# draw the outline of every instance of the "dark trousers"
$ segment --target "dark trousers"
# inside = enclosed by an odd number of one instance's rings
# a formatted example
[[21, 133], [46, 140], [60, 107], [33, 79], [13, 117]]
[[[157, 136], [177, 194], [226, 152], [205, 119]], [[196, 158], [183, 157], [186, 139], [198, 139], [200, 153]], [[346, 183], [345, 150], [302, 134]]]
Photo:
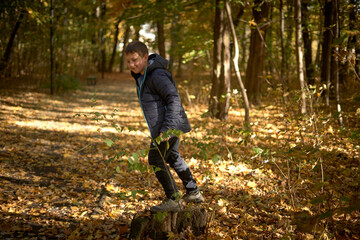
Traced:
[[[188, 166], [184, 160], [181, 156], [178, 150], [180, 140], [176, 137], [172, 137], [166, 142], [161, 142], [158, 146], [151, 142], [148, 158], [149, 164], [154, 168], [156, 176], [163, 188], [168, 199], [169, 198], [173, 198], [174, 193], [178, 192], [178, 189], [169, 168], [168, 164], [173, 168], [181, 180], [187, 192], [190, 193], [198, 191], [196, 183]], [[167, 164], [164, 163], [164, 159]]]

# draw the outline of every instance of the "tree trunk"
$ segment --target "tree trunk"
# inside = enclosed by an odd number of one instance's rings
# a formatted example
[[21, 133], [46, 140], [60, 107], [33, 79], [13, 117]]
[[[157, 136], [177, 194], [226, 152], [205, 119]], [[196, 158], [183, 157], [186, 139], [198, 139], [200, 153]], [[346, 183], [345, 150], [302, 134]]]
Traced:
[[357, 36], [356, 46], [355, 51], [356, 60], [355, 61], [355, 70], [357, 77], [357, 78], [360, 82], [360, 36]]
[[[354, 66], [357, 77], [357, 78], [360, 82], [360, 34], [359, 32], [353, 37], [355, 44], [355, 66]], [[354, 22], [354, 30], [359, 30], [360, 28], [360, 19], [359, 14], [360, 10], [360, 1], [354, 1], [354, 4], [353, 11], [355, 11], [355, 17], [356, 15]]]
[[229, 23], [231, 30], [233, 38], [234, 43], [235, 51], [233, 59], [233, 64], [235, 71], [236, 76], [241, 90], [244, 103], [245, 107], [245, 124], [250, 127], [250, 110], [249, 103], [247, 95], [246, 90], [243, 84], [239, 67], [239, 49], [238, 42], [236, 34], [235, 27], [232, 20], [231, 10], [231, 6], [229, 2], [230, 1], [225, 1], [226, 12], [228, 17]]
[[[274, 76], [276, 69], [275, 69], [276, 67], [272, 58], [273, 50], [273, 40], [274, 42], [273, 35], [272, 31], [273, 32], [272, 28], [273, 26], [271, 23], [267, 29], [266, 30], [267, 34], [266, 43], [265, 41], [267, 53], [269, 54], [269, 57], [267, 57], [267, 69], [268, 74], [266, 75]], [[269, 13], [270, 11], [269, 17], [269, 21], [273, 21], [273, 7], [271, 4], [270, 8]]]
[[[102, 27], [100, 32], [101, 42], [101, 73], [102, 79], [104, 79], [104, 75], [106, 66], [106, 60], [105, 43], [105, 29], [103, 28]], [[101, 2], [101, 20], [102, 24], [104, 24], [103, 22], [105, 17], [106, 9], [106, 2], [107, 1], [103, 0]]]
[[[255, 26], [251, 31], [250, 46], [250, 53], [247, 66], [246, 73], [246, 80], [245, 84], [247, 91], [250, 103], [254, 105], [261, 105], [261, 101], [260, 97], [261, 93], [261, 75], [263, 70], [263, 66], [265, 55], [265, 50], [264, 43], [261, 39], [265, 39], [265, 28], [260, 31], [262, 35], [261, 37], [258, 30]], [[261, 24], [267, 19], [269, 11], [270, 3], [266, 1], [259, 0], [255, 0], [255, 5], [253, 8], [253, 16], [255, 20], [255, 24], [260, 25], [261, 30]]]
[[178, 64], [176, 73], [176, 77], [181, 78], [182, 78], [183, 74], [182, 68], [182, 64], [183, 58], [181, 53], [178, 57]]
[[241, 68], [246, 69], [247, 53], [246, 43], [248, 38], [249, 38], [249, 26], [247, 25], [245, 25], [243, 29], [241, 41], [242, 54], [241, 55]]
[[179, 37], [179, 31], [178, 16], [179, 15], [175, 16], [172, 22], [170, 32], [171, 38], [170, 55], [169, 60], [169, 64], [168, 71], [172, 73], [173, 73], [174, 69], [174, 64], [177, 54], [178, 56], [177, 52]]
[[[319, 67], [321, 64], [321, 57], [322, 39], [323, 23], [323, 18], [322, 14], [319, 13], [319, 19], [318, 30], [317, 28], [318, 33], [317, 36], [319, 40], [317, 45], [315, 57], [314, 64], [314, 69], [319, 69]], [[320, 82], [315, 80], [315, 84], [316, 82], [317, 86]], [[318, 11], [321, 12], [321, 11], [322, 10]], [[321, 81], [321, 79], [319, 80]]]
[[[292, 35], [293, 37], [293, 32], [294, 28], [289, 24], [286, 25], [289, 26], [286, 30], [287, 34], [286, 38], [285, 47], [286, 63], [285, 61], [286, 68], [285, 66], [286, 82], [287, 86], [290, 86], [291, 82], [290, 74], [292, 71], [292, 69], [290, 69], [290, 62], [292, 62], [288, 59], [292, 58], [293, 54], [292, 51], [293, 40]], [[294, 15], [293, 11], [294, 11], [293, 7], [294, 1], [292, 0], [287, 0], [287, 16], [292, 16]]]
[[179, 212], [168, 212], [152, 213], [148, 211], [142, 212], [135, 215], [133, 219], [131, 224], [130, 235], [129, 239], [133, 240], [152, 239], [160, 240], [164, 239], [168, 239], [169, 232], [176, 234], [183, 233], [185, 236], [185, 231], [190, 230], [195, 236], [199, 236], [204, 233], [207, 225], [207, 219], [208, 215], [206, 209], [199, 207], [191, 207], [186, 209]]
[[322, 83], [326, 84], [326, 105], [329, 106], [329, 100], [331, 80], [331, 56], [332, 52], [331, 51], [332, 49], [331, 45], [333, 41], [334, 36], [333, 35], [333, 28], [334, 20], [333, 15], [334, 9], [334, 5], [333, 1], [325, 1], [324, 12], [324, 30], [323, 34], [322, 55], [322, 62], [321, 79]]
[[313, 85], [314, 85], [315, 81], [314, 76], [314, 67], [312, 61], [312, 42], [311, 33], [309, 29], [309, 24], [308, 22], [310, 19], [308, 7], [309, 3], [309, 0], [303, 0], [301, 3], [302, 24], [302, 35], [304, 43], [304, 54], [305, 64], [307, 83]]
[[285, 51], [284, 42], [285, 22], [284, 12], [283, 5], [283, 0], [280, 0], [280, 7], [279, 5], [280, 11], [280, 15], [281, 19], [280, 26], [280, 34], [281, 54], [281, 64], [280, 77], [282, 85], [283, 91], [283, 95], [284, 103], [287, 104], [287, 97], [288, 87], [285, 80], [285, 75], [284, 77], [286, 59], [285, 56], [286, 56]]
[[134, 39], [132, 40], [136, 41], [139, 41], [140, 39], [140, 34], [141, 26], [140, 25], [137, 25], [133, 26], [135, 31], [134, 35]]
[[128, 42], [130, 35], [130, 26], [126, 25], [126, 29], [124, 34], [123, 43], [123, 47], [120, 63], [120, 72], [123, 73], [125, 68], [125, 55], [124, 50], [126, 46], [128, 43]]
[[222, 62], [220, 82], [220, 88], [218, 92], [218, 97], [219, 101], [217, 114], [216, 117], [221, 120], [228, 120], [228, 113], [230, 105], [231, 89], [231, 64], [230, 41], [230, 32], [229, 25], [225, 18], [225, 10], [223, 10], [224, 20], [224, 30], [222, 34], [223, 36], [223, 43], [221, 49], [222, 55], [221, 53], [222, 58], [221, 62]]
[[116, 51], [118, 43], [119, 27], [120, 21], [121, 23], [121, 19], [119, 16], [119, 18], [116, 22], [115, 24], [114, 39], [113, 49], [112, 54], [110, 59], [108, 68], [108, 72], [112, 72], [112, 70], [116, 54]]
[[[237, 29], [240, 22], [241, 18], [244, 13], [245, 7], [242, 5], [239, 6], [240, 8], [235, 17], [234, 19], [232, 16], [232, 21], [235, 29]], [[231, 45], [230, 53], [231, 53], [233, 52], [234, 44], [234, 43], [229, 44]], [[231, 7], [231, 3], [230, 6], [231, 10], [232, 9]]]
[[295, 12], [296, 32], [296, 47], [297, 67], [297, 71], [298, 79], [300, 83], [301, 91], [301, 113], [304, 114], [306, 113], [306, 89], [304, 76], [303, 57], [301, 31], [301, 0], [295, 0]]
[[50, 92], [52, 96], [54, 93], [54, 59], [53, 55], [54, 43], [54, 29], [53, 25], [54, 13], [54, 0], [51, 0], [50, 11]]
[[[350, 52], [354, 53], [355, 57], [355, 61], [351, 63], [351, 60], [347, 61], [346, 65], [347, 65], [346, 69], [349, 76], [354, 76], [360, 80], [360, 34], [358, 33], [357, 33], [349, 37], [347, 48], [348, 48], [348, 52]], [[350, 31], [354, 31], [360, 28], [360, 25], [358, 20], [358, 16], [357, 12], [360, 7], [360, 2], [355, 0], [350, 0], [349, 5], [350, 9], [349, 14], [349, 29]], [[355, 74], [352, 73], [355, 72]]]
[[[93, 49], [92, 54], [92, 61], [94, 66], [95, 66], [94, 70], [95, 72], [95, 67], [99, 73], [101, 70], [101, 63], [99, 47], [99, 43], [100, 39], [99, 38], [99, 34], [98, 30], [94, 30], [91, 37], [91, 49]], [[92, 9], [93, 11], [92, 16], [94, 19], [94, 21], [90, 23], [94, 24], [98, 24], [100, 17], [100, 7], [98, 4]]]
[[[58, 60], [57, 63], [59, 66], [60, 67], [59, 72], [63, 72], [67, 71], [67, 66], [69, 62], [68, 57], [69, 56], [68, 52], [68, 45], [66, 44], [67, 40], [67, 38], [66, 34], [62, 34], [61, 37], [61, 43], [62, 47], [60, 51], [56, 56]], [[64, 29], [68, 28], [68, 21], [69, 23], [68, 16], [68, 10], [66, 1], [64, 1], [63, 6], [63, 12], [61, 13], [64, 19], [63, 20], [63, 25]]]
[[211, 93], [209, 105], [209, 112], [211, 116], [217, 118], [221, 120], [226, 120], [228, 117], [228, 112], [230, 104], [231, 86], [230, 88], [231, 80], [231, 73], [230, 69], [231, 65], [230, 46], [230, 38], [229, 25], [225, 17], [225, 9], [219, 5], [224, 1], [216, 0], [216, 8], [214, 28], [214, 55], [213, 76]]
[[[159, 55], [165, 58], [166, 57], [165, 44], [164, 27], [164, 21], [163, 17], [159, 16], [157, 20], [157, 39], [158, 45]], [[156, 0], [156, 2], [158, 6], [158, 11], [162, 11], [160, 10], [164, 8], [162, 6], [163, 0]]]
[[157, 23], [158, 43], [158, 45], [159, 55], [165, 58], [166, 57], [165, 44], [164, 29], [164, 25], [162, 20], [158, 20]]
[[15, 36], [16, 36], [21, 23], [25, 13], [26, 13], [25, 10], [21, 10], [20, 13], [19, 17], [15, 24], [11, 34], [4, 54], [2, 59], [0, 63], [0, 73], [3, 73], [7, 66], [9, 62], [10, 57], [12, 48], [14, 42]]
[[[343, 126], [343, 121], [341, 108], [340, 101], [340, 96], [339, 75], [339, 62], [336, 58], [332, 58], [332, 70], [333, 68], [332, 76], [334, 80], [335, 84], [336, 99], [337, 109], [338, 121], [340, 126]], [[334, 37], [339, 39], [340, 35], [339, 12], [339, 0], [333, 0], [334, 2], [334, 18], [335, 26]], [[339, 56], [339, 47], [335, 45], [334, 50], [335, 56]]]
[[215, 20], [214, 23], [214, 36], [213, 59], [213, 66], [212, 83], [212, 87], [209, 102], [209, 112], [212, 117], [215, 117], [217, 114], [217, 107], [219, 100], [217, 96], [219, 94], [217, 94], [220, 84], [221, 66], [222, 68], [221, 57], [221, 47], [223, 42], [223, 38], [221, 33], [223, 32], [224, 13], [221, 10], [219, 6], [221, 0], [216, 0]]

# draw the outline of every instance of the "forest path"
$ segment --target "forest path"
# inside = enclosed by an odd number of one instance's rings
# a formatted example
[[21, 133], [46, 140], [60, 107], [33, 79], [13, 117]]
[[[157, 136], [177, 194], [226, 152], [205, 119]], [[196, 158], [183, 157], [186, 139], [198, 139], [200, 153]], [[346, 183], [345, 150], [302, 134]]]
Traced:
[[[108, 119], [112, 113], [117, 113], [112, 122], [137, 129], [148, 130], [142, 123], [143, 118], [139, 109], [135, 89], [134, 82], [129, 74], [107, 74], [104, 80], [99, 79], [96, 86], [86, 86], [81, 90], [67, 92], [61, 95], [50, 96], [47, 90], [42, 89], [38, 90], [0, 89], [0, 220], [0, 239], [14, 237], [14, 239], [31, 238], [64, 239], [74, 231], [81, 222], [85, 218], [91, 214], [93, 218], [97, 219], [97, 210], [103, 194], [105, 184], [115, 170], [114, 166], [108, 168], [104, 163], [107, 159], [109, 150], [101, 139], [102, 134], [116, 133], [107, 119], [98, 121], [91, 120], [94, 116], [94, 112], [107, 115]], [[127, 146], [127, 151], [135, 151], [138, 145], [145, 141], [136, 137], [140, 132], [131, 133], [125, 132], [121, 135], [127, 143], [132, 141], [138, 143]], [[111, 221], [112, 230], [124, 231], [124, 222]], [[95, 98], [97, 104], [92, 107]], [[77, 113], [83, 115], [74, 117]]]

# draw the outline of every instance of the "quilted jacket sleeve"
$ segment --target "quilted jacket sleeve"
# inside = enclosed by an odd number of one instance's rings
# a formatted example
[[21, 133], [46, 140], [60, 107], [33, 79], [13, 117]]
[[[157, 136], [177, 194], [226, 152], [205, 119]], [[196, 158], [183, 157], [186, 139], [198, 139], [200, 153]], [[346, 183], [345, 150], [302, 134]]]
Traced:
[[181, 100], [175, 85], [172, 80], [170, 74], [164, 70], [159, 70], [155, 79], [154, 80], [153, 85], [156, 91], [164, 102], [164, 107], [166, 108], [164, 120], [161, 127], [160, 132], [165, 132], [170, 129], [177, 129], [181, 118], [180, 114], [181, 110]]

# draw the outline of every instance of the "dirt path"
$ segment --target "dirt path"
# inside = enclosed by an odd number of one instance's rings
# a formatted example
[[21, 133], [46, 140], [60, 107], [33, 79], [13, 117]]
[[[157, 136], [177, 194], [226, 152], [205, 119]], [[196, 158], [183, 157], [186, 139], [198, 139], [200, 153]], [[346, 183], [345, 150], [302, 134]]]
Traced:
[[[141, 123], [142, 117], [139, 110], [133, 83], [128, 74], [107, 76], [106, 81], [101, 81], [94, 87], [89, 87], [59, 96], [50, 96], [42, 91], [0, 90], [0, 220], [0, 238], [15, 239], [29, 238], [34, 239], [63, 239], [74, 231], [82, 224], [89, 224], [96, 228], [96, 223], [81, 221], [91, 215], [92, 219], [108, 219], [107, 215], [99, 205], [104, 193], [104, 186], [114, 171], [114, 167], [105, 166], [104, 162], [110, 150], [105, 148], [100, 136], [111, 133], [117, 133], [108, 123], [112, 122], [140, 129], [144, 127]], [[101, 228], [111, 225], [111, 231], [119, 230], [124, 232], [124, 227], [129, 219], [122, 221], [116, 221], [105, 222], [97, 224]], [[121, 136], [128, 141], [138, 142], [134, 146], [143, 143], [134, 137], [141, 132], [130, 133], [125, 131]], [[107, 115], [109, 120], [105, 121], [93, 121], [91, 112], [96, 112]], [[96, 90], [96, 107], [92, 107], [95, 88]], [[109, 117], [116, 110], [116, 118]], [[77, 114], [82, 114], [81, 118], [73, 116]], [[130, 147], [129, 151], [135, 150]], [[87, 113], [87, 117], [82, 116]]]

